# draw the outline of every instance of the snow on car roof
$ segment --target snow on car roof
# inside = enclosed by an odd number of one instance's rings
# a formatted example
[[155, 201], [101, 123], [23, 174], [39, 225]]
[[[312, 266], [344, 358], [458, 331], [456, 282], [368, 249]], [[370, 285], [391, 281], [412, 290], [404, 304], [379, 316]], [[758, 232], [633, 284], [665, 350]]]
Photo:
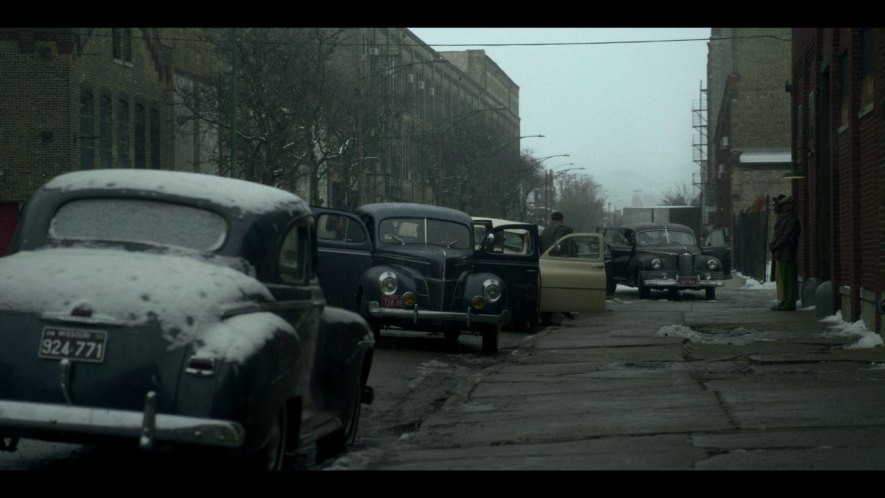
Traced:
[[44, 188], [66, 191], [80, 189], [101, 189], [116, 190], [125, 189], [157, 191], [172, 195], [202, 199], [249, 213], [259, 213], [282, 209], [307, 209], [307, 204], [298, 196], [280, 189], [252, 182], [219, 176], [178, 171], [129, 169], [100, 169], [102, 170], [77, 171], [61, 175], [49, 181]]

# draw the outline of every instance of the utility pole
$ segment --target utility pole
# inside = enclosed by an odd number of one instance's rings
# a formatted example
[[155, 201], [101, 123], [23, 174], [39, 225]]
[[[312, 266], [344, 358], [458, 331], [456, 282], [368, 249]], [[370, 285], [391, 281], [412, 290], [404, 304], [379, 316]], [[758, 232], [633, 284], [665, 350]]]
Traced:
[[237, 163], [237, 128], [236, 124], [237, 118], [237, 57], [236, 28], [231, 28], [230, 32], [231, 54], [231, 88], [230, 129], [230, 176], [234, 178], [238, 178]]

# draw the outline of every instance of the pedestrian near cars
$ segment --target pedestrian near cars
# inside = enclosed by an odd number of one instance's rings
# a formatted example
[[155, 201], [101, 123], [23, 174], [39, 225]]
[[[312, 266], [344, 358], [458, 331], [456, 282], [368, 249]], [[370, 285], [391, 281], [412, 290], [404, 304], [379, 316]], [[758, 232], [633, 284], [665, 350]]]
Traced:
[[792, 197], [787, 197], [780, 203], [781, 215], [776, 222], [774, 239], [770, 245], [770, 250], [776, 263], [778, 279], [783, 288], [783, 299], [770, 309], [777, 311], [786, 311], [795, 310], [798, 293], [796, 262], [799, 238], [801, 229], [795, 209], [795, 204]]
[[[544, 253], [549, 248], [558, 240], [574, 231], [572, 227], [564, 224], [564, 217], [561, 212], [556, 211], [551, 214], [551, 219], [550, 223], [545, 229], [541, 237], [541, 253]], [[542, 325], [551, 325], [553, 312], [542, 312], [540, 315]], [[564, 312], [563, 315], [572, 320], [575, 317], [569, 312]]]
[[558, 240], [564, 236], [573, 232], [572, 228], [564, 224], [564, 218], [562, 213], [558, 211], [552, 213], [551, 217], [551, 221], [542, 234], [541, 241], [541, 252], [544, 252]]

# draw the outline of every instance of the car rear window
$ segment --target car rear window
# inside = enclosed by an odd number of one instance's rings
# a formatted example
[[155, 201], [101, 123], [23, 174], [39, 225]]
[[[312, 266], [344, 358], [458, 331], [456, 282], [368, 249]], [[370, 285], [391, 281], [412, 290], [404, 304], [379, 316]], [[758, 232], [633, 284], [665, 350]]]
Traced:
[[59, 240], [129, 242], [168, 246], [176, 246], [205, 251], [215, 251], [224, 244], [228, 228], [225, 219], [214, 212], [190, 206], [164, 202], [134, 199], [83, 199], [67, 203], [58, 210], [49, 227], [49, 237]]

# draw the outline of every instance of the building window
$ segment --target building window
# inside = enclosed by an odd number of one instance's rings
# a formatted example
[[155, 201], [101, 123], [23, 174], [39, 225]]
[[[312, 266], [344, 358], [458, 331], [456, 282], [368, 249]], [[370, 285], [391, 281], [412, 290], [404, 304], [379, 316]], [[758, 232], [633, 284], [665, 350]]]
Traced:
[[840, 69], [840, 126], [844, 128], [848, 126], [849, 122], [850, 82], [848, 59], [847, 52], [843, 52], [840, 57], [839, 65]]
[[862, 112], [866, 111], [873, 103], [873, 67], [874, 63], [873, 52], [873, 29], [866, 28], [861, 30], [861, 48], [862, 52], [861, 67], [861, 108]]
[[112, 113], [111, 99], [106, 96], [101, 96], [99, 107], [100, 131], [100, 167], [109, 169], [112, 165], [112, 121], [111, 111]]
[[93, 95], [87, 90], [82, 90], [80, 97], [80, 128], [79, 135], [81, 162], [81, 169], [92, 169], [94, 166], [94, 141]]
[[145, 109], [143, 105], [137, 104], [136, 103], [134, 115], [134, 149], [135, 156], [134, 160], [136, 168], [145, 168], [146, 164], [145, 133]]
[[159, 111], [155, 108], [151, 108], [150, 112], [149, 129], [150, 161], [151, 168], [159, 169], [161, 164], [160, 157], [160, 132]]
[[131, 63], [132, 61], [132, 53], [131, 28], [112, 28], [112, 48], [113, 58], [119, 61]]
[[125, 168], [130, 167], [129, 159], [130, 161], [129, 122], [129, 105], [127, 99], [120, 99], [118, 105], [118, 157], [120, 167]]

